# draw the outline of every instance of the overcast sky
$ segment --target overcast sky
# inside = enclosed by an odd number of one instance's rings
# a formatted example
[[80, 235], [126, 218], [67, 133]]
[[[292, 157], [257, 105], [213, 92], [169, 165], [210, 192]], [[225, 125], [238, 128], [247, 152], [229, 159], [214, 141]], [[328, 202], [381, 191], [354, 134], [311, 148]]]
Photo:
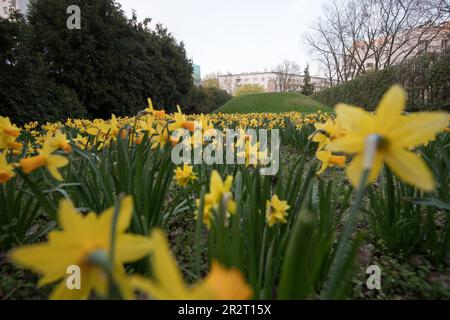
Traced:
[[302, 36], [311, 24], [320, 16], [323, 5], [331, 0], [119, 0], [123, 9], [129, 17], [132, 9], [136, 10], [139, 20], [149, 17], [155, 22], [159, 22], [166, 26], [176, 39], [185, 43], [188, 55], [195, 63], [201, 66], [202, 75], [213, 72], [245, 72], [269, 70], [285, 59], [295, 60], [303, 69], [309, 61], [312, 66], [312, 74], [318, 74], [318, 70], [304, 46]]

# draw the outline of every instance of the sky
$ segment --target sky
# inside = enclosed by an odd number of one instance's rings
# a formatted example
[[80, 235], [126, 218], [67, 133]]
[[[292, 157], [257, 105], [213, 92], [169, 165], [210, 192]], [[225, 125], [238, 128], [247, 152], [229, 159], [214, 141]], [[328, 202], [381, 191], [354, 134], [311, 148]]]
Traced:
[[303, 70], [309, 62], [311, 66], [311, 75], [320, 75], [317, 64], [313, 60], [304, 44], [303, 36], [320, 15], [324, 4], [331, 0], [150, 0], [118, 0], [125, 12], [130, 17], [133, 9], [137, 11], [138, 19], [152, 18], [153, 23], [163, 23], [178, 41], [183, 41], [187, 51], [188, 58], [192, 59], [194, 63], [200, 65], [203, 78], [207, 74], [216, 72], [225, 73], [229, 72], [234, 73], [270, 70], [287, 58], [298, 63]]

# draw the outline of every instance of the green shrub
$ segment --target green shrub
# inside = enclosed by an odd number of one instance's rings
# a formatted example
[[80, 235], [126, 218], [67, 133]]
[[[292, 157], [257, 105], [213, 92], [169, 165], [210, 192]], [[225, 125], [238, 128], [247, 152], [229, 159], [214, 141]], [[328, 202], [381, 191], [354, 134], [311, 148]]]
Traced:
[[232, 99], [232, 96], [225, 91], [215, 87], [198, 87], [194, 86], [185, 102], [183, 102], [183, 106], [186, 112], [193, 113], [209, 113], [217, 109], [223, 105], [227, 102]]

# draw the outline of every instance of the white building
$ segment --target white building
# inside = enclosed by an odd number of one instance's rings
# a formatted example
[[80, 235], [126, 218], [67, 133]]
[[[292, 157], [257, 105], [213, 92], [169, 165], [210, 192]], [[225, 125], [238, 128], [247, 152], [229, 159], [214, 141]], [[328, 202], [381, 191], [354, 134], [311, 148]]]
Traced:
[[28, 8], [29, 0], [0, 0], [0, 18], [8, 18], [12, 10], [19, 10], [22, 14], [26, 15]]
[[[359, 41], [355, 42], [352, 48], [354, 52], [352, 55], [353, 59], [356, 59], [359, 65], [363, 64], [363, 70], [381, 69], [389, 58], [389, 64], [396, 64], [408, 59], [413, 58], [422, 53], [439, 53], [449, 49], [450, 31], [450, 20], [438, 26], [422, 26], [411, 29], [404, 30], [398, 33], [394, 39], [380, 38], [375, 39], [371, 44], [364, 41]], [[356, 61], [347, 64], [349, 68], [357, 68]], [[392, 49], [388, 50], [392, 42]]]
[[[300, 91], [303, 83], [303, 75], [293, 74], [286, 77], [286, 75], [275, 72], [255, 72], [251, 73], [227, 74], [219, 75], [218, 79], [220, 88], [235, 96], [236, 91], [242, 86], [247, 84], [250, 85], [259, 85], [264, 88], [265, 92], [280, 92], [279, 84], [280, 82], [280, 77], [286, 79], [287, 77], [292, 84], [291, 88], [297, 88], [289, 91]], [[314, 91], [319, 91], [329, 86], [327, 79], [319, 77], [313, 76], [311, 78], [311, 82], [314, 86]]]

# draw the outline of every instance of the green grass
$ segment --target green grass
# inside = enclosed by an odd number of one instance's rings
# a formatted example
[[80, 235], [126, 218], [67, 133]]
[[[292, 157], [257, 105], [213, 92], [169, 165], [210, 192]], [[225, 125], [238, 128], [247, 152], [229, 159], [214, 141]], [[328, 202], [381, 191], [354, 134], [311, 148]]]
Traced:
[[297, 93], [259, 93], [257, 94], [246, 94], [241, 96], [235, 97], [224, 105], [215, 111], [215, 113], [263, 113], [267, 112], [272, 113], [278, 113], [294, 111], [304, 113], [314, 113], [320, 110], [327, 112], [332, 112], [333, 109], [307, 96]]

